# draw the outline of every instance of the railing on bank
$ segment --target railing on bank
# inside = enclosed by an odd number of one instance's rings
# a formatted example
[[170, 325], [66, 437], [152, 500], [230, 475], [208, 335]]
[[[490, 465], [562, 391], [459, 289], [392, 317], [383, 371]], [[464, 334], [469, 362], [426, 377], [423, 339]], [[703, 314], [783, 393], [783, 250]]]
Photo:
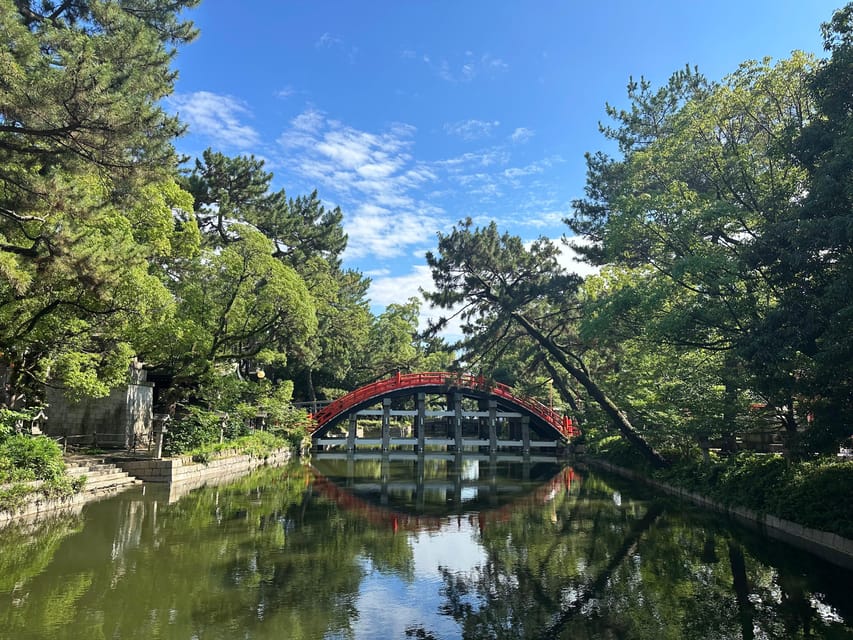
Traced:
[[330, 421], [365, 401], [379, 398], [393, 391], [423, 387], [445, 387], [449, 389], [457, 388], [483, 391], [502, 398], [529, 411], [548, 423], [566, 437], [577, 436], [578, 432], [570, 417], [562, 414], [534, 399], [516, 395], [508, 385], [488, 380], [483, 376], [476, 376], [469, 374], [457, 374], [445, 372], [424, 372], [426, 373], [397, 374], [387, 379], [380, 380], [359, 388], [327, 405], [312, 416], [315, 422], [314, 430], [319, 429]]

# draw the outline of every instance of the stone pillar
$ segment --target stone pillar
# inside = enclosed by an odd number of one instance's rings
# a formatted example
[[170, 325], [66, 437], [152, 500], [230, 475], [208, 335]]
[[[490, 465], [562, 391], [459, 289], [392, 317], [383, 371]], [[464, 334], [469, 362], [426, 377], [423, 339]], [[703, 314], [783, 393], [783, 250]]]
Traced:
[[496, 415], [497, 411], [497, 401], [494, 399], [490, 399], [488, 403], [488, 410], [489, 414], [488, 419], [489, 441], [489, 453], [494, 454], [497, 450], [497, 419]]
[[462, 395], [458, 392], [453, 395], [454, 417], [454, 430], [455, 450], [460, 453], [462, 449]]
[[383, 401], [382, 430], [382, 451], [387, 452], [390, 447], [390, 420], [391, 398], [384, 398]]
[[170, 417], [166, 414], [158, 414], [156, 419], [154, 421], [154, 436], [155, 440], [154, 445], [154, 459], [161, 459], [164, 440], [165, 435], [167, 431], [167, 426], [170, 421]]
[[425, 394], [422, 392], [417, 394], [416, 405], [417, 403], [417, 415], [415, 419], [415, 427], [417, 439], [417, 444], [414, 449], [421, 454], [425, 449]]
[[347, 452], [355, 452], [355, 442], [357, 434], [357, 413], [352, 413], [349, 418], [347, 441]]
[[529, 416], [524, 415], [522, 418], [521, 426], [522, 448], [523, 455], [528, 456], [530, 455], [530, 421]]

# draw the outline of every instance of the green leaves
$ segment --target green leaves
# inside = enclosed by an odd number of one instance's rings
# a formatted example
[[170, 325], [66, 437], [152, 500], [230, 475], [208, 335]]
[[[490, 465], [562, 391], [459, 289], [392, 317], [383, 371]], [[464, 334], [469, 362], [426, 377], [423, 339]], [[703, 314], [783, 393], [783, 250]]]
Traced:
[[0, 349], [15, 366], [12, 396], [19, 396], [18, 389], [54, 378], [64, 379], [71, 395], [102, 395], [125, 378], [127, 364], [147, 327], [163, 319], [173, 301], [153, 263], [170, 255], [190, 255], [199, 239], [192, 234], [193, 224], [176, 211], [192, 209], [190, 201], [174, 182], [175, 159], [171, 141], [181, 126], [163, 111], [158, 101], [171, 91], [174, 77], [169, 68], [172, 54], [166, 45], [192, 39], [192, 29], [177, 16], [183, 8], [196, 5], [195, 0], [166, 3], [157, 0], [129, 3], [74, 1], [57, 4], [37, 2], [4, 3], [0, 8], [0, 30], [7, 45], [0, 54], [4, 72], [0, 90]]
[[797, 430], [792, 400], [800, 394], [821, 393], [805, 385], [822, 332], [836, 325], [816, 316], [821, 303], [804, 303], [824, 295], [828, 264], [807, 258], [815, 253], [804, 244], [808, 227], [798, 222], [813, 191], [806, 166], [796, 160], [794, 150], [821, 119], [810, 79], [824, 73], [811, 57], [797, 51], [788, 59], [773, 63], [769, 59], [745, 62], [729, 77], [713, 84], [685, 72], [675, 74], [668, 85], [656, 91], [647, 83], [629, 86], [630, 110], [607, 110], [618, 126], [603, 129], [607, 136], [619, 142], [622, 159], [588, 156], [587, 199], [577, 202], [568, 225], [597, 243], [587, 255], [595, 263], [616, 265], [622, 274], [620, 282], [596, 298], [584, 330], [586, 337], [602, 331], [617, 339], [630, 341], [632, 333], [644, 343], [709, 352], [729, 351], [728, 365], [718, 373], [730, 388], [750, 389], [769, 400], [790, 432]]

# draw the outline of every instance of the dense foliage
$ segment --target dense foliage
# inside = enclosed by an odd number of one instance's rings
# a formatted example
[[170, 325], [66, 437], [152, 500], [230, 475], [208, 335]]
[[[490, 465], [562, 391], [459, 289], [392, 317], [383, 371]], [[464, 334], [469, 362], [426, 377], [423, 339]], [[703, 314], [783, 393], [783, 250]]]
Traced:
[[182, 167], [172, 144], [184, 127], [163, 109], [163, 99], [171, 93], [176, 74], [172, 66], [177, 47], [190, 43], [197, 33], [186, 17], [199, 0], [74, 0], [60, 3], [30, 0], [0, 2], [3, 76], [0, 93], [0, 410], [19, 412], [43, 403], [44, 385], [62, 385], [69, 399], [104, 396], [125, 382], [131, 359], [149, 370], [160, 388], [160, 410], [175, 414], [169, 445], [177, 452], [219, 439], [220, 412], [228, 414], [225, 438], [240, 436], [251, 420], [263, 413], [273, 428], [297, 443], [306, 431], [307, 415], [291, 406], [294, 394], [301, 400], [325, 399], [398, 369], [415, 368], [442, 345], [417, 340], [418, 304], [410, 302], [377, 317], [371, 314], [366, 297], [369, 279], [340, 265], [346, 243], [341, 210], [324, 207], [317, 192], [294, 198], [272, 188], [273, 176], [256, 157], [230, 157], [209, 148], [191, 169]]
[[62, 450], [55, 441], [45, 436], [33, 437], [16, 432], [22, 422], [31, 420], [39, 411], [13, 411], [6, 409], [0, 409], [0, 511], [13, 511], [25, 502], [32, 494], [37, 493], [45, 497], [56, 497], [67, 496], [80, 490], [85, 482], [85, 476], [73, 479], [66, 477]]
[[743, 452], [724, 458], [714, 456], [707, 460], [682, 458], [668, 470], [652, 470], [627, 444], [612, 436], [596, 442], [594, 446], [594, 455], [619, 466], [644, 472], [658, 479], [703, 495], [729, 506], [747, 508], [762, 514], [770, 514], [809, 527], [853, 538], [853, 513], [843, 508], [853, 490], [853, 463], [830, 459], [795, 462], [781, 456]]
[[626, 108], [606, 107], [611, 123], [601, 129], [617, 152], [588, 154], [586, 197], [577, 200], [565, 221], [574, 234], [573, 247], [599, 271], [582, 282], [558, 266], [556, 245], [544, 238], [528, 244], [490, 225], [477, 229], [469, 219], [439, 237], [438, 252], [427, 256], [437, 290], [429, 299], [463, 319], [462, 361], [496, 371], [520, 371], [557, 388], [564, 404], [582, 421], [588, 438], [606, 437], [614, 427], [658, 468], [691, 454], [699, 446], [733, 452], [741, 439], [766, 448], [773, 443], [800, 460], [835, 451], [853, 432], [853, 351], [850, 295], [853, 272], [853, 112], [851, 108], [853, 5], [846, 5], [822, 28], [829, 57], [822, 61], [796, 51], [786, 60], [747, 61], [723, 80], [711, 81], [689, 67], [674, 74], [666, 85], [657, 89], [644, 79], [629, 82]]

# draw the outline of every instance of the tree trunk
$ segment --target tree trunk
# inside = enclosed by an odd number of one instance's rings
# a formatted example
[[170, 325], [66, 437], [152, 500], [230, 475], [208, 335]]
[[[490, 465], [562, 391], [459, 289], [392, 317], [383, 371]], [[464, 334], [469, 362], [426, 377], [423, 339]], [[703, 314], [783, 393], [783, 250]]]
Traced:
[[[735, 423], [737, 395], [738, 389], [732, 380], [726, 375], [723, 403], [723, 410], [722, 423], [720, 426], [722, 445], [722, 450], [727, 453], [734, 453], [736, 450], [736, 440], [733, 427]], [[729, 353], [724, 363], [724, 367], [727, 373], [733, 370], [736, 365], [734, 358]]]
[[[557, 387], [561, 397], [564, 401], [568, 403], [574, 413], [579, 415], [580, 411], [577, 402], [575, 399], [575, 395], [563, 380], [563, 376], [558, 372], [556, 368], [547, 358], [543, 358], [542, 362]], [[575, 415], [574, 419], [579, 421], [579, 416]]]
[[515, 312], [512, 315], [532, 338], [550, 354], [554, 357], [561, 366], [580, 383], [605, 412], [623, 436], [634, 446], [657, 468], [669, 467], [670, 463], [645, 440], [634, 428], [627, 416], [583, 370], [571, 363], [565, 352], [550, 339], [546, 336], [521, 313]]
[[311, 403], [312, 411], [313, 414], [316, 414], [318, 410], [316, 394], [313, 382], [313, 370], [309, 367], [307, 370], [307, 384], [309, 395], [309, 399]]

